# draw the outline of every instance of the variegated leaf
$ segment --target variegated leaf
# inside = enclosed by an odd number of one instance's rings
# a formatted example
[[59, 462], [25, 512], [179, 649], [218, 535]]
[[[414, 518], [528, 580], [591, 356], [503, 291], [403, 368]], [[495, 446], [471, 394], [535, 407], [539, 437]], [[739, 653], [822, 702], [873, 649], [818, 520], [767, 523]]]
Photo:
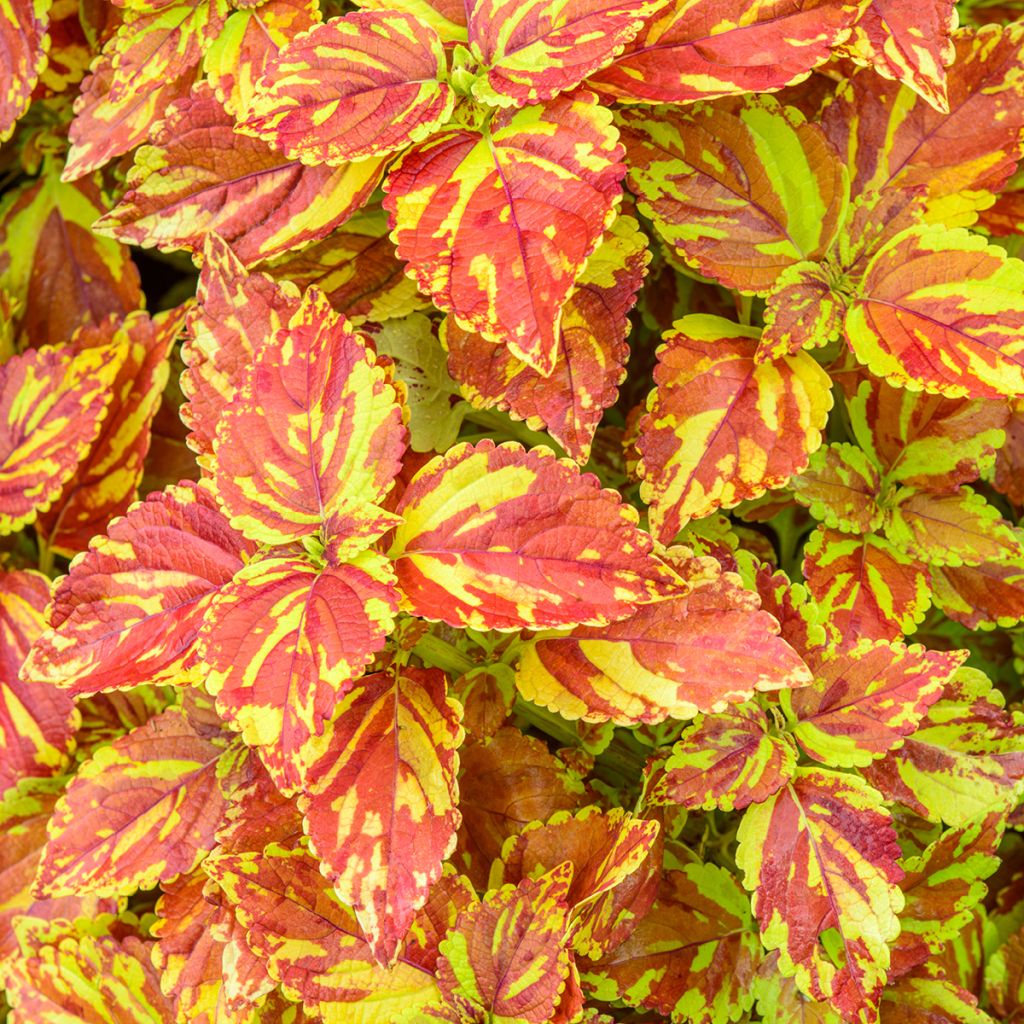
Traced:
[[0, 7], [0, 48], [6, 56], [0, 67], [0, 142], [9, 138], [17, 121], [26, 110], [40, 73], [46, 65], [49, 46], [48, 32], [51, 0], [5, 0]]
[[764, 319], [765, 324], [757, 356], [758, 360], [766, 360], [793, 353], [801, 349], [823, 347], [841, 336], [846, 304], [846, 298], [833, 289], [833, 282], [825, 268], [817, 262], [803, 261], [789, 266], [780, 274], [767, 298]]
[[869, 458], [862, 449], [853, 444], [837, 443], [819, 448], [810, 458], [807, 470], [792, 479], [790, 487], [798, 501], [809, 508], [811, 514], [829, 529], [847, 533], [865, 534], [880, 529], [886, 517], [879, 501], [882, 489], [881, 477]]

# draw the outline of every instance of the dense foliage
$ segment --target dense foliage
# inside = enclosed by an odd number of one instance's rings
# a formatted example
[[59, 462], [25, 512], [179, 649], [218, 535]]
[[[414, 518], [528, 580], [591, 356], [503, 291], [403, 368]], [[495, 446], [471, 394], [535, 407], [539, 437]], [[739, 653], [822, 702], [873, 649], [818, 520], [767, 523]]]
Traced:
[[1024, 4], [930, 0], [469, 0], [90, 0], [0, 0], [0, 457], [0, 974], [11, 1024], [628, 1024], [632, 1022], [966, 1024], [1024, 1021], [1024, 642], [1024, 263], [1016, 258], [1024, 232]]

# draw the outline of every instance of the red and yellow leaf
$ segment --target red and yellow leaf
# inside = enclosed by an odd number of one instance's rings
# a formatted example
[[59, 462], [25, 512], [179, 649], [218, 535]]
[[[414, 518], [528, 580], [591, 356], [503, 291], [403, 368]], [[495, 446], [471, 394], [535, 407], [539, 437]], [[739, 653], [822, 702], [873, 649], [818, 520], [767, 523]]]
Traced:
[[790, 487], [798, 501], [809, 508], [811, 514], [829, 529], [847, 533], [865, 534], [879, 529], [886, 518], [879, 501], [882, 489], [881, 477], [867, 454], [854, 444], [837, 443], [819, 448], [810, 458], [807, 470], [792, 479]]
[[817, 262], [805, 261], [788, 266], [779, 276], [766, 301], [763, 330], [758, 351], [758, 360], [765, 360], [796, 352], [801, 349], [823, 347], [841, 336], [846, 305], [844, 297], [833, 290], [833, 283], [824, 267]]
[[573, 464], [556, 460], [548, 449], [524, 450], [520, 445], [461, 444], [424, 466], [405, 490], [397, 511], [405, 519], [395, 532], [391, 553], [401, 588], [414, 614], [454, 625], [488, 629], [554, 628], [577, 624], [602, 624], [628, 615], [640, 604], [669, 595], [675, 582], [674, 572], [652, 554], [652, 539], [638, 528], [636, 513], [613, 492], [601, 489], [595, 476], [581, 475]]
[[454, 848], [458, 823], [457, 749], [464, 734], [459, 722], [461, 707], [447, 695], [447, 679], [440, 670], [407, 667], [363, 677], [341, 702], [322, 757], [307, 774], [302, 801], [311, 847], [320, 859], [340, 898], [351, 905], [375, 954], [384, 962], [391, 962], [432, 885], [441, 877], [442, 864]]
[[217, 496], [235, 527], [259, 543], [282, 544], [322, 530], [325, 541], [332, 536], [362, 549], [392, 526], [393, 517], [378, 507], [388, 493], [399, 470], [405, 445], [402, 405], [385, 369], [376, 364], [373, 351], [331, 308], [323, 294], [310, 289], [287, 324], [256, 353], [252, 363], [241, 373], [235, 395], [222, 411], [211, 454], [201, 463], [211, 472]]
[[15, 124], [27, 108], [40, 73], [46, 67], [51, 0], [5, 0], [0, 7], [0, 48], [6, 57], [0, 66], [0, 141], [5, 141], [12, 134]]
[[181, 249], [201, 254], [206, 236], [215, 231], [229, 243], [243, 263], [250, 265], [324, 237], [362, 205], [380, 182], [384, 167], [383, 160], [370, 159], [337, 167], [308, 167], [277, 154], [264, 141], [236, 134], [234, 119], [227, 113], [208, 83], [196, 83], [189, 95], [171, 105], [148, 145], [140, 149], [127, 180], [128, 190], [119, 203], [96, 223], [96, 229], [127, 243], [169, 251]]
[[701, 712], [719, 711], [752, 698], [754, 692], [806, 685], [812, 677], [800, 657], [778, 635], [778, 623], [769, 615], [760, 611], [757, 596], [741, 588], [736, 577], [725, 574], [710, 560], [696, 560], [686, 567], [686, 575], [704, 570], [704, 578], [697, 577], [691, 587], [680, 586], [676, 595], [638, 609], [631, 617], [597, 628], [576, 628], [565, 634], [539, 634], [524, 649], [515, 680], [522, 696], [571, 720], [610, 721], [623, 725], [660, 722], [667, 717], [689, 719]]
[[124, 895], [189, 872], [213, 846], [216, 828], [225, 809], [224, 775], [236, 754], [220, 743], [199, 734], [179, 709], [173, 707], [97, 752], [81, 766], [55, 807], [35, 884], [39, 895]]
[[318, 742], [340, 699], [390, 633], [399, 605], [388, 561], [375, 552], [366, 552], [351, 562], [319, 568], [296, 556], [266, 557], [250, 561], [215, 597], [206, 614], [199, 639], [205, 686], [216, 698], [218, 711], [260, 754], [278, 787], [286, 792], [297, 792], [319, 750]]
[[797, 111], [769, 96], [749, 98], [741, 104], [709, 104], [677, 112], [628, 109], [618, 116], [627, 153], [628, 181], [640, 208], [679, 257], [696, 270], [732, 289], [760, 294], [769, 292], [782, 272], [793, 265], [823, 256], [843, 223], [849, 195], [846, 170], [822, 130]]
[[420, 287], [442, 311], [452, 314], [460, 325], [494, 342], [507, 344], [514, 355], [545, 376], [553, 371], [557, 357], [561, 309], [584, 265], [611, 224], [621, 194], [622, 154], [609, 112], [598, 106], [593, 94], [580, 92], [518, 111], [499, 111], [484, 130], [453, 129], [413, 148], [389, 174], [384, 205], [390, 211], [398, 254]]
[[114, 351], [108, 347], [75, 352], [65, 348], [46, 347], [14, 356], [0, 367], [0, 534], [9, 534], [32, 522], [56, 500], [97, 437], [109, 407], [111, 386], [120, 366]]
[[641, 496], [650, 506], [651, 530], [662, 543], [669, 544], [689, 520], [761, 495], [805, 469], [810, 455], [818, 448], [832, 402], [829, 376], [808, 354], [801, 352], [769, 362], [755, 362], [759, 331], [715, 317], [697, 314], [678, 320], [657, 353], [656, 388], [650, 393], [637, 444], [640, 455]]
[[[813, 767], [798, 768], [794, 779], [766, 802], [748, 807], [740, 824], [736, 858], [747, 888], [754, 892], [753, 907], [765, 948], [779, 950], [782, 973], [793, 977], [802, 993], [817, 999], [829, 997], [835, 1008], [851, 1018], [878, 1005], [889, 963], [889, 942], [899, 934], [898, 914], [904, 903], [898, 884], [903, 875], [897, 863], [901, 851], [888, 813], [883, 809], [881, 795], [856, 776]], [[821, 945], [821, 935], [832, 928], [838, 932], [845, 962], [838, 968]]]
[[456, 95], [445, 81], [445, 57], [441, 38], [410, 15], [397, 11], [356, 11], [337, 17], [302, 34], [270, 60], [238, 127], [242, 133], [258, 136], [291, 159], [310, 165], [325, 164], [337, 165], [392, 153], [429, 136], [449, 119]]
[[1024, 558], [1016, 557], [970, 566], [934, 566], [929, 568], [933, 602], [943, 613], [971, 629], [996, 627], [1009, 628], [1024, 618]]
[[21, 675], [29, 683], [57, 683], [79, 695], [174, 679], [194, 655], [195, 640], [212, 596], [230, 581], [253, 550], [238, 533], [232, 530], [205, 489], [186, 483], [149, 496], [110, 526], [107, 536], [94, 539], [88, 551], [79, 555], [55, 590], [48, 618], [49, 629], [35, 642]]

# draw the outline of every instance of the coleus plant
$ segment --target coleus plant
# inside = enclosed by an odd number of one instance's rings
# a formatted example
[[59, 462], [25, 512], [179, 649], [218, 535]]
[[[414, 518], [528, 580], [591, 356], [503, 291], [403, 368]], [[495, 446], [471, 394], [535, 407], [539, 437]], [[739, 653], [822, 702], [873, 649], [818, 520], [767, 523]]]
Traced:
[[782, 1022], [933, 1024], [1024, 1020], [1024, 710], [1019, 675], [1024, 595], [1024, 229], [1024, 11], [1019, 3], [871, 0], [476, 1], [6, 0], [0, 4], [0, 160], [9, 189], [0, 204], [0, 977], [12, 1022], [599, 1024]]

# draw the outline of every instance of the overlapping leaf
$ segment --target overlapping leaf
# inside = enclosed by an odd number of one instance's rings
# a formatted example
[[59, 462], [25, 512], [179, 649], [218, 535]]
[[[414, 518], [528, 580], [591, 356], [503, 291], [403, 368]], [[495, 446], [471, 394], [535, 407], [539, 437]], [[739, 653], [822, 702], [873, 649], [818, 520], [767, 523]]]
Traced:
[[48, 618], [49, 629], [34, 644], [21, 675], [26, 681], [64, 685], [79, 695], [175, 678], [194, 653], [195, 640], [211, 597], [231, 580], [253, 549], [230, 527], [205, 489], [186, 483], [149, 496], [110, 526], [107, 536], [94, 539], [88, 551], [80, 555], [55, 590]]
[[767, 293], [784, 270], [802, 261], [819, 259], [829, 247], [844, 219], [848, 197], [846, 170], [819, 126], [807, 122], [801, 113], [769, 97], [756, 97], [739, 104], [710, 104], [677, 113], [668, 111], [626, 110], [619, 118], [626, 147], [630, 188], [639, 199], [639, 208], [686, 263], [730, 288], [758, 294]]
[[598, 106], [593, 94], [582, 92], [518, 111], [499, 111], [484, 130], [452, 129], [414, 147], [389, 174], [384, 205], [391, 213], [397, 250], [420, 287], [440, 309], [453, 315], [459, 324], [511, 349], [512, 353], [545, 376], [552, 372], [556, 360], [561, 309], [586, 261], [613, 220], [620, 193], [622, 151], [609, 113]]
[[1014, 625], [1024, 617], [1024, 558], [1014, 557], [979, 565], [955, 567], [934, 565], [929, 571], [934, 602], [947, 616], [971, 629], [1000, 626], [1006, 628]]
[[[401, 587], [416, 615], [472, 628], [511, 629], [605, 623], [630, 614], [638, 605], [669, 594], [675, 574], [652, 554], [652, 541], [636, 525], [635, 511], [574, 466], [555, 459], [547, 449], [523, 450], [519, 445], [461, 444], [426, 464], [407, 487], [397, 508], [405, 521], [397, 528], [391, 553]], [[550, 541], [553, 534], [561, 539], [556, 548]]]
[[18, 119], [28, 106], [32, 92], [40, 73], [46, 65], [50, 6], [49, 0], [6, 0], [0, 11], [0, 44], [6, 56], [0, 72], [0, 141], [5, 141], [11, 134]]
[[323, 862], [339, 896], [352, 906], [374, 951], [385, 963], [392, 960], [412, 921], [441, 872], [442, 862], [453, 851], [458, 823], [457, 750], [463, 736], [457, 702], [447, 697], [445, 675], [438, 670], [407, 668], [363, 677], [341, 704], [322, 758], [308, 774], [302, 803], [311, 846]]
[[[746, 887], [754, 892], [753, 905], [765, 947], [778, 950], [783, 973], [794, 977], [799, 990], [814, 998], [829, 997], [838, 1010], [851, 1016], [878, 1004], [890, 959], [887, 943], [898, 935], [903, 898], [897, 884], [903, 874], [896, 863], [901, 853], [889, 815], [883, 809], [881, 796], [856, 776], [810, 767], [797, 769], [794, 779], [766, 802], [748, 808], [739, 827], [737, 859]], [[832, 928], [838, 932], [844, 962], [838, 968], [821, 945], [821, 935]]]
[[793, 479], [790, 485], [798, 501], [808, 506], [812, 515], [831, 529], [836, 529], [844, 533], [869, 533], [881, 527], [885, 519], [884, 513], [878, 502], [881, 490], [881, 478], [866, 453], [855, 445], [839, 443], [824, 446], [811, 455], [807, 470]]
[[307, 167], [278, 155], [263, 141], [236, 134], [233, 121], [207, 82], [197, 84], [186, 97], [170, 106], [148, 145], [140, 149], [127, 180], [128, 190], [118, 204], [97, 222], [96, 229], [128, 243], [170, 251], [181, 249], [202, 253], [204, 239], [209, 232], [219, 233], [247, 266], [322, 238], [365, 203], [382, 178], [383, 162], [372, 159], [336, 167]]
[[750, 699], [755, 690], [771, 690], [804, 685], [812, 678], [801, 658], [778, 635], [777, 622], [759, 610], [757, 598], [715, 567], [690, 587], [680, 587], [677, 595], [640, 608], [630, 617], [600, 628], [576, 628], [567, 633], [540, 633], [524, 650], [515, 681], [523, 696], [570, 719], [625, 724], [662, 721], [667, 717], [686, 719]]
[[364, 341], [330, 307], [325, 297], [311, 288], [286, 325], [261, 349], [239, 378], [236, 392], [221, 414], [211, 456], [206, 459], [218, 497], [235, 526], [255, 540], [279, 545], [323, 529], [325, 537], [358, 535], [372, 541], [391, 525], [391, 519], [377, 507], [390, 489], [404, 450], [402, 409], [386, 371], [378, 365]]
[[845, 308], [844, 297], [837, 293], [827, 271], [821, 264], [811, 261], [802, 261], [786, 268], [779, 276], [772, 291], [767, 298], [764, 316], [765, 323], [758, 352], [758, 359], [768, 359], [794, 353], [800, 349], [823, 347], [840, 336]]
[[818, 448], [832, 400], [828, 375], [809, 355], [801, 352], [769, 362], [756, 363], [758, 331], [719, 318], [697, 314], [678, 320], [658, 351], [654, 391], [650, 394], [637, 445], [640, 455], [641, 495], [650, 506], [651, 529], [661, 542], [669, 544], [689, 520], [764, 494], [806, 467], [809, 456]]

